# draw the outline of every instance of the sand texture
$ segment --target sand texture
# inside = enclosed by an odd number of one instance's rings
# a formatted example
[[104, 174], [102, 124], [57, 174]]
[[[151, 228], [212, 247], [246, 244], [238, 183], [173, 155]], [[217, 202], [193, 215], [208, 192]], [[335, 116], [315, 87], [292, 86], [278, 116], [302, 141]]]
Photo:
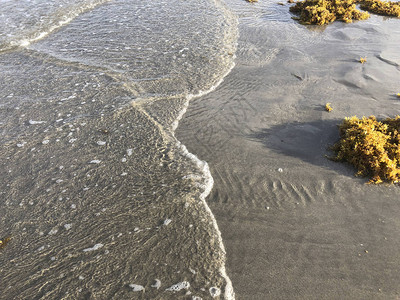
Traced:
[[[368, 179], [354, 177], [355, 170], [350, 166], [328, 160], [324, 155], [332, 155], [326, 148], [335, 143], [339, 137], [337, 125], [346, 117], [375, 115], [379, 118], [392, 117], [400, 113], [400, 102], [396, 95], [400, 90], [400, 59], [398, 48], [400, 41], [400, 20], [374, 16], [367, 20], [348, 24], [337, 22], [325, 27], [305, 27], [292, 20], [287, 5], [281, 6], [275, 2], [250, 4], [232, 0], [228, 4], [239, 16], [240, 33], [235, 67], [215, 92], [192, 101], [177, 131], [177, 136], [191, 151], [208, 163], [216, 184], [207, 200], [218, 222], [227, 251], [227, 269], [238, 299], [398, 299], [400, 295], [400, 190], [398, 185], [367, 185]], [[325, 109], [325, 103], [331, 103], [333, 110], [329, 113]], [[365, 63], [359, 63], [360, 57], [367, 58]]]

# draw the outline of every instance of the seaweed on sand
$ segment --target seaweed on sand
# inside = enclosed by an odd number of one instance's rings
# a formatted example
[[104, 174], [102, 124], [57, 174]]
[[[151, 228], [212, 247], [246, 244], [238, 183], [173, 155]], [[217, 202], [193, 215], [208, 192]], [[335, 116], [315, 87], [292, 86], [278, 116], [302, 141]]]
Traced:
[[354, 166], [357, 170], [356, 176], [371, 176], [370, 183], [379, 183], [386, 181], [391, 183], [400, 181], [400, 115], [393, 118], [388, 118], [379, 122], [374, 115], [368, 118], [364, 117], [360, 119], [354, 116], [350, 118], [346, 118], [339, 127], [341, 139], [331, 148], [337, 155], [331, 158], [336, 161], [346, 161]]
[[0, 240], [0, 250], [4, 248], [8, 243], [11, 239], [11, 237], [6, 237], [1, 239]]
[[290, 8], [291, 12], [296, 13], [300, 15], [299, 21], [303, 24], [309, 24], [322, 25], [330, 23], [336, 20], [342, 21], [350, 24], [353, 20], [364, 20], [369, 18], [369, 13], [367, 12], [361, 11], [356, 8], [356, 4], [360, 4], [361, 9], [377, 14], [389, 16], [400, 17], [400, 3], [396, 2], [386, 2], [378, 0], [303, 0], [305, 1], [300, 1]]
[[362, 12], [356, 8], [356, 1], [352, 0], [303, 0], [305, 1], [298, 2], [290, 8], [290, 11], [296, 13], [300, 14], [300, 22], [303, 24], [311, 24], [322, 25], [327, 24], [336, 20], [345, 21], [343, 22], [349, 23], [355, 20], [363, 20], [369, 18], [369, 14], [366, 12]]
[[331, 103], [326, 103], [325, 108], [326, 111], [329, 112], [333, 110], [332, 106], [331, 108]]
[[400, 2], [395, 2], [375, 0], [365, 0], [361, 2], [360, 3], [360, 8], [376, 14], [383, 15], [387, 16], [400, 17]]

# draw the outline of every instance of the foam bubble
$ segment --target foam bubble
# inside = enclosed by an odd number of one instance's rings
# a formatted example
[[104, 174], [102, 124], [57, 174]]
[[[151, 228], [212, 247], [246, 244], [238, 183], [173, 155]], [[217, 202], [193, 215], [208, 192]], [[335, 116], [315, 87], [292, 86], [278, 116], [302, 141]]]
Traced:
[[53, 228], [53, 229], [49, 231], [48, 235], [55, 235], [58, 231], [58, 229], [57, 228]]
[[34, 125], [46, 123], [46, 121], [38, 121], [30, 120], [27, 122], [31, 125]]
[[129, 284], [129, 287], [132, 288], [133, 291], [136, 292], [141, 291], [145, 289], [142, 285], [133, 284]]
[[172, 221], [172, 220], [167, 218], [167, 219], [164, 220], [163, 225], [165, 226], [169, 225]]
[[96, 244], [92, 247], [90, 248], [83, 249], [83, 252], [88, 252], [97, 250], [103, 247], [104, 245], [100, 243]]
[[159, 279], [155, 279], [155, 283], [150, 286], [157, 289], [159, 289], [161, 286], [161, 281]]
[[166, 291], [170, 291], [175, 292], [179, 291], [183, 289], [189, 289], [190, 287], [190, 283], [186, 281], [182, 281], [184, 282], [180, 282], [171, 286], [172, 287], [167, 288]]
[[67, 230], [71, 229], [72, 228], [72, 224], [71, 223], [69, 224], [64, 224], [64, 228]]
[[213, 298], [216, 297], [217, 297], [221, 294], [221, 290], [219, 288], [215, 287], [211, 287], [209, 290], [210, 293]]
[[93, 164], [98, 164], [102, 161], [100, 160], [92, 160], [88, 163]]

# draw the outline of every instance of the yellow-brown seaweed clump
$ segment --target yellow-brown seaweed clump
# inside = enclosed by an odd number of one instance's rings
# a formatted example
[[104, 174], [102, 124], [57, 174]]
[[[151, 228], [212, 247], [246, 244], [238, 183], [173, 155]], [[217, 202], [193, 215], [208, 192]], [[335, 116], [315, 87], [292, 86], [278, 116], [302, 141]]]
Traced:
[[346, 161], [356, 167], [357, 171], [356, 176], [371, 176], [370, 183], [381, 183], [382, 181], [393, 182], [391, 183], [400, 181], [400, 115], [395, 118], [389, 118], [381, 121], [377, 121], [374, 115], [368, 118], [364, 117], [360, 119], [354, 116], [350, 118], [346, 118], [340, 126], [340, 133], [341, 139], [331, 148], [337, 155], [332, 158], [336, 161]]
[[8, 243], [11, 239], [11, 237], [6, 237], [2, 239], [0, 239], [0, 250], [4, 248]]
[[326, 111], [329, 112], [333, 110], [332, 106], [331, 108], [331, 103], [326, 103], [325, 108]]
[[363, 20], [369, 18], [368, 12], [362, 12], [356, 8], [356, 4], [360, 4], [361, 9], [377, 14], [395, 17], [400, 17], [400, 2], [373, 0], [303, 0], [305, 1], [296, 2], [296, 4], [290, 8], [290, 11], [301, 15], [299, 19], [302, 24], [308, 24], [323, 25], [338, 20], [348, 23], [352, 22], [354, 20]]
[[355, 20], [363, 20], [369, 18], [369, 14], [367, 12], [363, 12], [356, 9], [356, 5], [357, 1], [353, 0], [305, 0], [300, 2], [296, 2], [296, 4], [290, 8], [290, 11], [296, 13], [300, 14], [300, 22], [303, 24], [311, 24], [322, 25], [327, 24], [336, 20], [340, 20], [349, 23]]
[[396, 17], [400, 17], [400, 3], [398, 2], [394, 2], [388, 1], [388, 2], [377, 0], [365, 0], [360, 2], [360, 7], [363, 9], [376, 14], [390, 16]]

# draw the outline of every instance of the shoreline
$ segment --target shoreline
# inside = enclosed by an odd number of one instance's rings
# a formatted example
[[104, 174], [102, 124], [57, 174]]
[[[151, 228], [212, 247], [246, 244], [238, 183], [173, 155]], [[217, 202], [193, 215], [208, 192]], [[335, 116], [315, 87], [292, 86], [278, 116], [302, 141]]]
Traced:
[[[220, 274], [226, 281], [223, 291], [224, 299], [227, 300], [235, 300], [235, 292], [231, 280], [227, 274], [225, 265], [226, 263], [226, 252], [221, 233], [214, 215], [207, 203], [206, 199], [211, 192], [214, 184], [214, 180], [209, 169], [208, 163], [187, 150], [186, 146], [176, 137], [175, 133], [179, 125], [180, 120], [183, 118], [190, 104], [193, 99], [200, 98], [212, 92], [219, 87], [224, 80], [235, 67], [235, 60], [236, 56], [232, 54], [231, 65], [222, 77], [211, 87], [205, 91], [200, 91], [194, 95], [191, 94], [186, 97], [186, 102], [175, 120], [172, 124], [171, 129], [173, 138], [175, 138], [177, 142], [177, 146], [183, 155], [187, 157], [194, 162], [196, 166], [203, 175], [204, 184], [198, 184], [203, 190], [199, 197], [203, 205], [210, 217], [214, 228], [216, 232], [219, 245], [223, 255], [222, 259], [223, 259], [222, 265], [219, 270]], [[236, 17], [232, 18], [236, 20], [235, 24], [231, 24], [233, 30], [236, 34], [230, 34], [229, 38], [235, 37], [237, 41], [237, 22]], [[223, 7], [226, 14], [233, 16], [223, 3], [220, 3]], [[236, 49], [236, 40], [233, 45], [232, 52], [234, 53]], [[219, 295], [220, 289], [216, 287], [217, 295]], [[214, 1], [218, 6], [217, 1]]]
[[[338, 135], [337, 126], [345, 116], [374, 114], [388, 117], [398, 105], [392, 97], [397, 85], [395, 78], [399, 71], [392, 62], [396, 61], [395, 43], [400, 40], [400, 35], [390, 24], [399, 20], [382, 21], [381, 17], [372, 16], [370, 20], [350, 24], [336, 23], [329, 25], [323, 32], [312, 31], [288, 20], [263, 22], [253, 20], [244, 13], [239, 23], [240, 34], [236, 66], [214, 92], [193, 100], [177, 129], [177, 135], [190, 151], [208, 162], [215, 182], [207, 201], [218, 222], [227, 253], [227, 269], [238, 299], [363, 299], [371, 297], [375, 299], [390, 299], [400, 296], [400, 291], [396, 283], [400, 276], [396, 266], [400, 261], [400, 256], [396, 250], [400, 243], [398, 214], [400, 209], [398, 186], [365, 186], [366, 179], [354, 177], [354, 170], [349, 166], [327, 160], [324, 156], [328, 153], [327, 146], [336, 142]], [[329, 113], [324, 110], [327, 102], [332, 102], [333, 111]], [[367, 62], [362, 64], [357, 61], [358, 56], [367, 57]], [[230, 1], [230, 6], [239, 7], [239, 1]], [[390, 64], [381, 60], [382, 55]]]

